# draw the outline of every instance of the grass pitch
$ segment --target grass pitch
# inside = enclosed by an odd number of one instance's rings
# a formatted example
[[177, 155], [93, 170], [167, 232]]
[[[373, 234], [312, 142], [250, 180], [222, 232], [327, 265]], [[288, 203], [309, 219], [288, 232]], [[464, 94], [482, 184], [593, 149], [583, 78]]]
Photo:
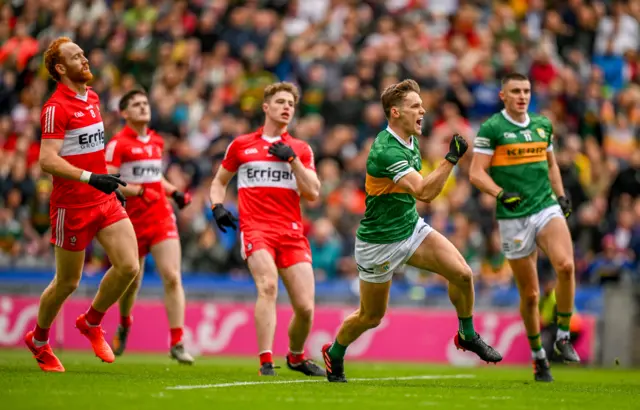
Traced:
[[114, 364], [102, 363], [90, 353], [66, 352], [58, 354], [68, 372], [61, 374], [44, 374], [28, 351], [24, 350], [0, 350], [0, 407], [6, 409], [57, 409], [74, 410], [131, 409], [230, 410], [295, 409], [367, 410], [374, 409], [524, 409], [528, 410], [595, 409], [619, 410], [640, 408], [640, 372], [615, 369], [603, 370], [554, 366], [553, 371], [556, 382], [549, 384], [534, 383], [531, 368], [488, 365], [476, 368], [461, 368], [404, 364], [348, 362], [346, 366], [349, 384], [330, 384], [323, 379], [309, 378], [287, 369], [283, 358], [277, 358], [279, 376], [272, 378], [258, 377], [257, 372], [257, 359], [240, 359], [200, 357], [193, 367], [180, 366], [165, 356], [130, 354], [117, 359]]

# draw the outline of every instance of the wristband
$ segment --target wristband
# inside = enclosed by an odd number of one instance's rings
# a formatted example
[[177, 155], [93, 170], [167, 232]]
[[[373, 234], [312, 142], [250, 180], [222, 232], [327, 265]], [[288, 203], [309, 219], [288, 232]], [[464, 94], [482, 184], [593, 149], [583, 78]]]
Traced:
[[84, 170], [86, 171], [82, 171], [80, 178], [80, 181], [86, 183], [88, 183], [92, 174], [91, 172]]

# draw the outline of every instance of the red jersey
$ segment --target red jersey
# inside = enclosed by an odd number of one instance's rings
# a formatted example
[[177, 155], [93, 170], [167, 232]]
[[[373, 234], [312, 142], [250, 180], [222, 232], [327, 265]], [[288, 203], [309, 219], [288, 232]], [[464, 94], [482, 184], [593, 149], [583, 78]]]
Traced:
[[[100, 112], [100, 104], [98, 95], [88, 87], [87, 93], [83, 96], [77, 94], [64, 84], [58, 83], [56, 90], [43, 106], [41, 113], [41, 127], [43, 139], [57, 139], [64, 140], [59, 155], [73, 166], [94, 173], [103, 174], [107, 172], [104, 151], [104, 128]], [[60, 177], [53, 176], [53, 189], [50, 201], [51, 208], [73, 208], [88, 207], [106, 201], [116, 194], [107, 195], [85, 183]]]
[[240, 231], [255, 231], [280, 233], [287, 232], [302, 235], [302, 220], [300, 206], [300, 197], [297, 187], [296, 180], [289, 163], [281, 160], [268, 153], [268, 149], [274, 142], [281, 141], [290, 145], [305, 167], [315, 171], [314, 158], [312, 150], [306, 142], [294, 138], [287, 133], [277, 137], [271, 137], [263, 136], [261, 127], [257, 132], [240, 136], [234, 139], [227, 149], [222, 165], [228, 171], [238, 173], [238, 190]]
[[142, 185], [146, 189], [153, 190], [160, 193], [160, 198], [151, 204], [147, 204], [141, 197], [128, 197], [126, 205], [127, 212], [134, 226], [140, 226], [173, 217], [173, 210], [167, 198], [162, 182], [163, 170], [162, 161], [164, 142], [162, 138], [150, 129], [145, 136], [138, 136], [134, 130], [126, 126], [107, 143], [106, 153], [107, 164], [119, 168], [122, 180], [129, 183]]

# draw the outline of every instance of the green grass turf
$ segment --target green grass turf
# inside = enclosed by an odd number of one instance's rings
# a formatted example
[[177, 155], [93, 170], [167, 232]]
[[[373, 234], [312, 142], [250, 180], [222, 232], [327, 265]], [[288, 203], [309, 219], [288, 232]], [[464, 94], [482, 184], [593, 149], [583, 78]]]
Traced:
[[[65, 352], [59, 355], [68, 372], [61, 374], [44, 374], [26, 350], [0, 350], [0, 409], [63, 409], [67, 410], [132, 409], [228, 410], [289, 409], [415, 409], [541, 409], [550, 410], [573, 409], [598, 409], [619, 410], [640, 408], [640, 372], [617, 369], [605, 370], [557, 366], [553, 369], [556, 382], [549, 384], [533, 383], [531, 368], [488, 365], [476, 368], [461, 368], [407, 364], [347, 362], [347, 376], [351, 378], [389, 378], [404, 377], [404, 380], [360, 380], [342, 384], [327, 383], [323, 379], [314, 382], [271, 384], [276, 381], [312, 380], [282, 367], [277, 378], [257, 377], [257, 359], [200, 357], [193, 367], [180, 366], [165, 356], [132, 354], [118, 358], [114, 364], [102, 363], [89, 353]], [[183, 390], [166, 389], [173, 386], [207, 385], [238, 382], [267, 383]], [[472, 375], [468, 378], [432, 379], [407, 379], [411, 376]], [[285, 366], [283, 358], [278, 358], [276, 364]]]

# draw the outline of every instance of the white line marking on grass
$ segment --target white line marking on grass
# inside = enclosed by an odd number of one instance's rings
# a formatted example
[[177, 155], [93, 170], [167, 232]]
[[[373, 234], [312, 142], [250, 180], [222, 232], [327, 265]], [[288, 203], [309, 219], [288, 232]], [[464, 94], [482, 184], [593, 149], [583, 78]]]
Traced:
[[[214, 384], [196, 385], [187, 385], [171, 386], [164, 388], [167, 390], [189, 390], [198, 389], [219, 388], [243, 386], [264, 385], [290, 384], [303, 383], [311, 383], [326, 382], [326, 380], [310, 379], [299, 379], [295, 380], [261, 381], [234, 382]], [[353, 378], [347, 379], [350, 381], [394, 381], [419, 380], [455, 379], [475, 378], [475, 375], [465, 374], [458, 374], [456, 375], [424, 375], [400, 377], [365, 378]]]

